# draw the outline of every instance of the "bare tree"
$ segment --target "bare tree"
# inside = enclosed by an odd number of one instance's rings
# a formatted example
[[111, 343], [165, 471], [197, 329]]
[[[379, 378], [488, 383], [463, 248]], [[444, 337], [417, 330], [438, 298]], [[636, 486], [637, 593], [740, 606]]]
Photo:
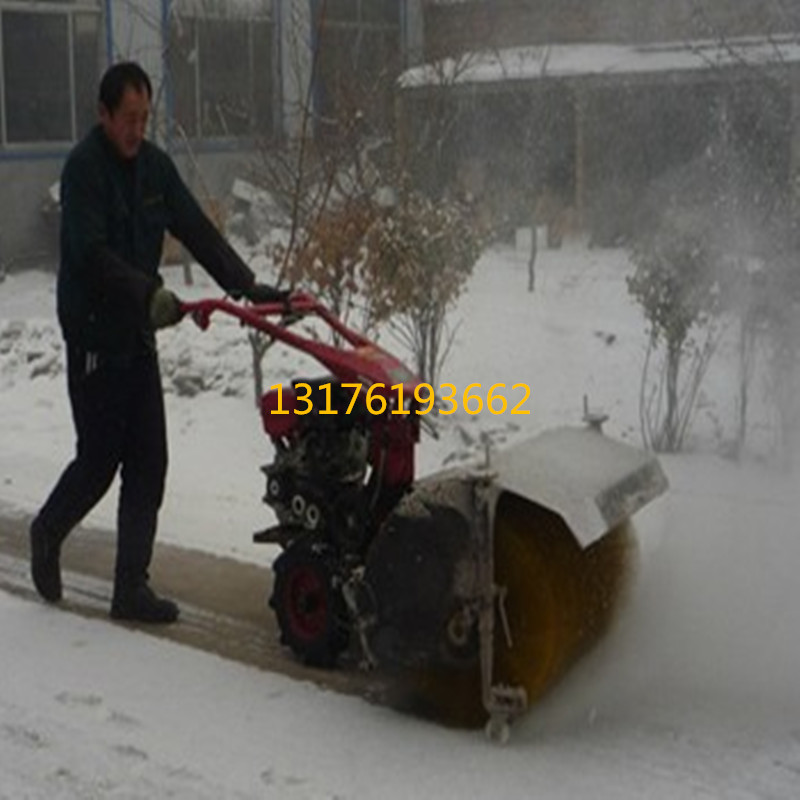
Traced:
[[[419, 142], [410, 148], [396, 146], [394, 110], [398, 65], [389, 52], [385, 61], [354, 79], [350, 72], [356, 64], [337, 61], [341, 56], [326, 20], [324, 3], [315, 21], [315, 50], [309, 81], [317, 86], [317, 93], [305, 92], [302, 139], [281, 153], [265, 149], [259, 154], [258, 182], [269, 187], [292, 218], [290, 236], [272, 252], [281, 278], [310, 289], [346, 322], [376, 336], [378, 323], [388, 323], [410, 351], [425, 376], [437, 373], [447, 352], [446, 312], [477, 258], [477, 234], [460, 221], [467, 219], [460, 204], [440, 199], [436, 205], [411, 185], [410, 175], [421, 146]], [[327, 101], [316, 107], [323, 68]], [[453, 269], [461, 277], [452, 281]], [[259, 343], [260, 353], [269, 344]]]
[[[656, 229], [638, 240], [630, 255], [637, 269], [628, 280], [628, 290], [641, 306], [649, 325], [648, 340], [640, 391], [640, 419], [644, 445], [657, 451], [676, 452], [682, 448], [696, 405], [699, 388], [719, 339], [718, 317], [724, 306], [726, 294], [721, 285], [720, 261], [702, 213], [695, 210], [680, 212], [673, 210], [662, 218]], [[693, 329], [700, 332], [700, 342], [692, 337]]]

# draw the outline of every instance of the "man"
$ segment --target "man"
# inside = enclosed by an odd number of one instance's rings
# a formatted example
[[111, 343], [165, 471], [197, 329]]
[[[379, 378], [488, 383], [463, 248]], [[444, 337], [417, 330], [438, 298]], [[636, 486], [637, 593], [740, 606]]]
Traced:
[[65, 342], [68, 388], [77, 440], [76, 453], [33, 522], [30, 531], [32, 577], [38, 593], [52, 604], [61, 600], [60, 550], [64, 539], [106, 493], [119, 468], [121, 477], [117, 522], [117, 547], [111, 615], [115, 619], [157, 623], [175, 622], [180, 611], [173, 601], [157, 596], [147, 582], [167, 466], [166, 424], [154, 330], [177, 323], [182, 315], [178, 298], [164, 287], [158, 275], [165, 229], [178, 238], [225, 291], [258, 303], [286, 298], [286, 293], [256, 282], [253, 274], [207, 218], [186, 187], [168, 155], [145, 138], [152, 96], [151, 80], [138, 64], [128, 62], [113, 65], [102, 78], [99, 94], [99, 124], [70, 152], [61, 177], [61, 256], [57, 288], [58, 315]]

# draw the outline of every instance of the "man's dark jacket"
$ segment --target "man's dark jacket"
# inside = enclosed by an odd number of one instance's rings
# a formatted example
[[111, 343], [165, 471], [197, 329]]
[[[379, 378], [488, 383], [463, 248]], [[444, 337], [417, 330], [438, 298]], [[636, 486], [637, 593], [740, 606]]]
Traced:
[[67, 160], [61, 176], [61, 260], [58, 278], [58, 315], [66, 341], [90, 351], [122, 354], [153, 343], [153, 334], [149, 321], [149, 301], [161, 281], [158, 272], [166, 229], [180, 240], [225, 291], [242, 293], [252, 285], [255, 277], [202, 211], [182, 180], [169, 155], [146, 140], [134, 160], [122, 160], [98, 124], [73, 150]]

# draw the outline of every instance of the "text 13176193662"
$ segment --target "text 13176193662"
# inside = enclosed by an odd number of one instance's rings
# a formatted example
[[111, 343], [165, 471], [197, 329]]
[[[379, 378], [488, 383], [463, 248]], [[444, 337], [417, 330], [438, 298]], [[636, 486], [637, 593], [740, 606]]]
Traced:
[[[279, 383], [269, 388], [278, 393], [277, 407], [270, 410], [270, 414], [290, 414], [305, 415], [315, 410], [315, 388], [317, 392], [316, 413], [325, 415], [350, 414], [365, 407], [369, 413], [377, 416], [388, 412], [397, 415], [415, 414], [421, 416], [433, 411], [437, 404], [436, 391], [430, 383], [419, 383], [410, 388], [407, 384], [399, 383], [389, 386], [383, 383], [377, 383], [366, 386], [362, 383], [348, 383], [336, 384], [343, 389], [353, 391], [347, 409], [342, 411], [333, 404], [332, 396], [334, 383], [327, 383], [312, 387], [310, 383], [298, 382], [293, 387], [294, 407], [290, 410], [283, 408], [283, 386]], [[530, 386], [525, 383], [513, 383], [510, 391], [516, 395], [509, 400], [504, 393], [508, 385], [504, 383], [494, 383], [484, 392], [482, 383], [470, 383], [460, 395], [461, 406], [467, 414], [475, 415], [485, 410], [494, 415], [506, 414], [527, 415], [530, 411], [522, 407], [530, 395]], [[435, 412], [444, 416], [454, 413], [459, 409], [459, 391], [453, 383], [441, 383], [439, 397], [440, 403]]]

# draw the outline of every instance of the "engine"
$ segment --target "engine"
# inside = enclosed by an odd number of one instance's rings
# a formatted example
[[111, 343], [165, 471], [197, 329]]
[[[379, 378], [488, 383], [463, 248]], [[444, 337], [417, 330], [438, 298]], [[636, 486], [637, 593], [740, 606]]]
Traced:
[[[273, 508], [284, 533], [284, 539], [307, 533], [333, 546], [341, 556], [362, 554], [370, 534], [370, 438], [369, 417], [361, 406], [347, 414], [347, 409], [353, 393], [327, 381], [331, 394], [312, 404], [312, 410], [307, 414], [295, 417], [296, 423], [286, 435], [272, 438], [277, 450], [274, 463], [263, 468], [266, 478], [265, 502]], [[314, 381], [315, 395], [321, 395], [322, 380]]]

